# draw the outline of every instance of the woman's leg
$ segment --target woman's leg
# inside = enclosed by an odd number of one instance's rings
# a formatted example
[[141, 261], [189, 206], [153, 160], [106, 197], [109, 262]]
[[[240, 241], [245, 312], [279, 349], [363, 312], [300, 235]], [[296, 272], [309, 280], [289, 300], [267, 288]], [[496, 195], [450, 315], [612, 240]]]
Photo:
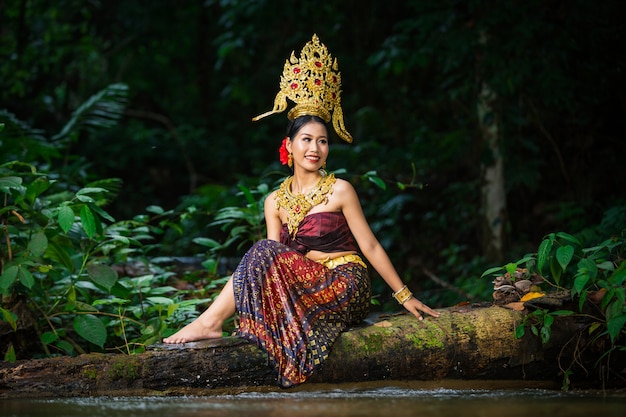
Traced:
[[215, 300], [198, 318], [170, 337], [163, 339], [163, 342], [172, 344], [177, 343], [186, 343], [205, 339], [218, 338], [222, 337], [222, 325], [224, 321], [235, 313], [235, 302], [233, 285], [231, 277]]

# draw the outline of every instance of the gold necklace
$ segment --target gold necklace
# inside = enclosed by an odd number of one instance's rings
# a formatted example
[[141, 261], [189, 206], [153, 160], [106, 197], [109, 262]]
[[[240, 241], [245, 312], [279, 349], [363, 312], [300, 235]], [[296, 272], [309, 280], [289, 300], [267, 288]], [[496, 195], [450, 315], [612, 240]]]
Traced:
[[289, 234], [295, 237], [300, 223], [311, 209], [320, 203], [328, 201], [328, 195], [332, 193], [332, 186], [337, 181], [333, 173], [328, 175], [324, 174], [313, 189], [305, 195], [301, 194], [293, 195], [290, 189], [294, 176], [290, 176], [282, 182], [275, 196], [277, 209], [283, 207], [287, 212], [287, 223]]

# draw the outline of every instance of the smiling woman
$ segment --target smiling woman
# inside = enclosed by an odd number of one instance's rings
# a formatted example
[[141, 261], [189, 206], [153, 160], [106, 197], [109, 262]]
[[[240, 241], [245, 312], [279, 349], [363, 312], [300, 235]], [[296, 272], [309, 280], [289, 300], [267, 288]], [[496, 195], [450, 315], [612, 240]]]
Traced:
[[278, 383], [285, 388], [304, 382], [326, 359], [334, 342], [348, 326], [361, 322], [368, 314], [370, 302], [370, 280], [367, 267], [359, 252], [364, 256], [389, 285], [399, 303], [421, 320], [423, 312], [436, 317], [440, 315], [416, 299], [402, 282], [385, 251], [372, 232], [365, 218], [357, 195], [351, 184], [323, 170], [329, 153], [328, 131], [326, 126], [331, 120], [337, 134], [349, 143], [353, 137], [345, 130], [340, 102], [341, 79], [336, 62], [314, 34], [312, 41], [306, 44], [298, 60], [293, 55], [286, 63], [273, 110], [255, 118], [255, 120], [287, 109], [286, 97], [297, 104], [288, 114], [289, 124], [280, 154], [281, 160], [293, 169], [293, 174], [265, 199], [264, 212], [267, 229], [267, 238], [255, 243], [245, 255], [219, 296], [200, 317], [175, 334], [164, 339], [164, 343], [183, 343], [222, 336], [222, 322], [235, 313], [240, 316], [236, 335], [254, 343], [266, 353], [268, 361], [278, 372]]

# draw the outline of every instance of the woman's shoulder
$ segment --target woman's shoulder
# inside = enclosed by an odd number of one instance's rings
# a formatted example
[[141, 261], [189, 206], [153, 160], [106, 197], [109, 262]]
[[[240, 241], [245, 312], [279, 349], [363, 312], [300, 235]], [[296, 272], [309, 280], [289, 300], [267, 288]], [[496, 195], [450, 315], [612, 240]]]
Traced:
[[275, 207], [276, 205], [276, 199], [278, 191], [279, 190], [272, 190], [265, 198], [264, 204], [266, 211], [268, 208]]
[[336, 181], [333, 187], [333, 191], [335, 192], [342, 193], [353, 193], [355, 192], [354, 188], [350, 182], [346, 180], [340, 178], [336, 178]]

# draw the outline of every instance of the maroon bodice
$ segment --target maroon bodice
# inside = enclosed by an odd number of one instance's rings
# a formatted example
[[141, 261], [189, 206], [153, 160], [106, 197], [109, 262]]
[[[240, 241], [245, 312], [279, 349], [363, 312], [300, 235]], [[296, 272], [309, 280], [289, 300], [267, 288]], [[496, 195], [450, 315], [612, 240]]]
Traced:
[[280, 235], [280, 242], [304, 254], [312, 250], [320, 251], [329, 253], [351, 251], [359, 251], [356, 242], [352, 235], [344, 215], [340, 212], [321, 212], [307, 215], [303, 219], [298, 228], [295, 238], [288, 234], [287, 224], [283, 224]]

